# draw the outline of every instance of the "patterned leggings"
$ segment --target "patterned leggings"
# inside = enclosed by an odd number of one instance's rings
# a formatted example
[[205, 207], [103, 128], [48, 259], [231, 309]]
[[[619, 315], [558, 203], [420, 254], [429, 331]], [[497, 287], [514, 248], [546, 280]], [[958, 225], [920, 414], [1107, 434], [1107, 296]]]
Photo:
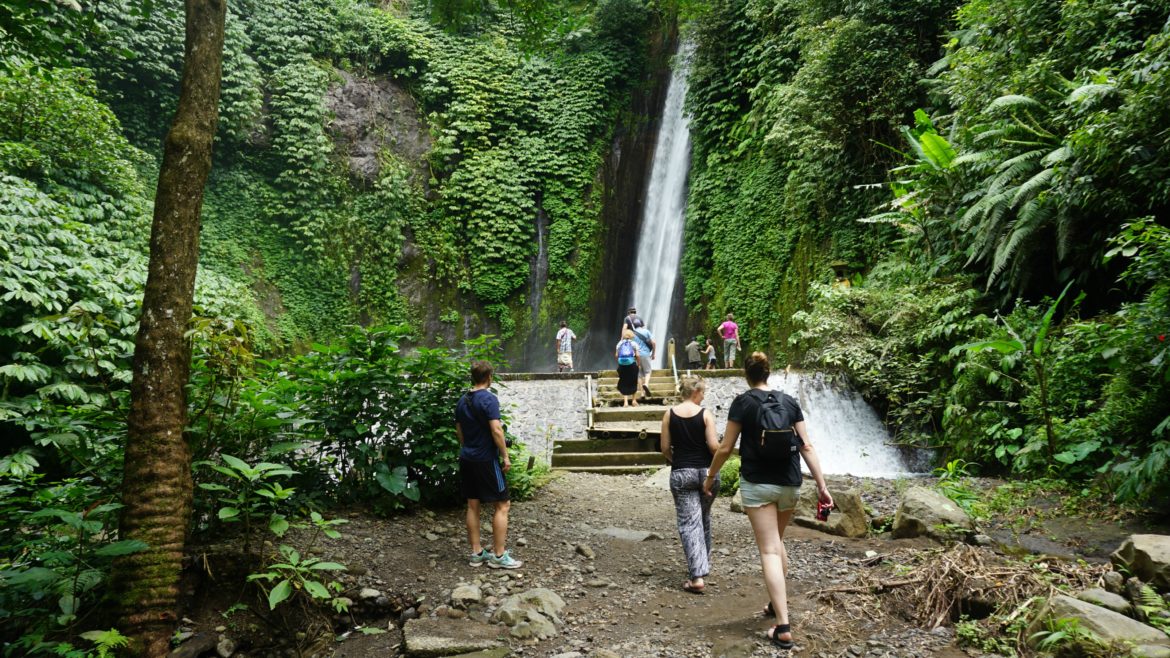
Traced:
[[[691, 579], [706, 577], [710, 570], [710, 555], [712, 547], [711, 517], [710, 512], [715, 497], [703, 495], [702, 485], [707, 473], [706, 468], [685, 468], [673, 470], [670, 476], [670, 489], [674, 499], [680, 538], [688, 565], [689, 574]], [[719, 480], [716, 476], [712, 491], [718, 492]]]

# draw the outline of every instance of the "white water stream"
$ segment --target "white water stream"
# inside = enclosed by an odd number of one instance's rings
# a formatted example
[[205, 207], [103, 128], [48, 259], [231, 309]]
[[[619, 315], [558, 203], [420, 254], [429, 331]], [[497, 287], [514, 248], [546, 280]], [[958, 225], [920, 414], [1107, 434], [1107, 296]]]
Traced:
[[895, 477], [907, 475], [912, 469], [905, 461], [901, 452], [890, 444], [890, 437], [875, 411], [854, 391], [835, 388], [817, 373], [773, 373], [768, 384], [774, 389], [781, 390], [796, 398], [800, 404], [811, 440], [816, 448], [824, 473], [874, 477]]
[[683, 106], [686, 93], [692, 44], [682, 43], [675, 57], [661, 121], [657, 135], [637, 249], [632, 300], [659, 345], [655, 367], [663, 367], [665, 359], [665, 346], [669, 336], [671, 303], [679, 272], [682, 249], [690, 152], [689, 118], [685, 115]]

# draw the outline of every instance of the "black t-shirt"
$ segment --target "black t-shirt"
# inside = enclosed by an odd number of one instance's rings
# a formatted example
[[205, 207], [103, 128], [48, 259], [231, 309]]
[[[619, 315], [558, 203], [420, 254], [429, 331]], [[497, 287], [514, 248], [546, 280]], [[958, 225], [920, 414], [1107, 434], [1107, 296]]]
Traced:
[[759, 448], [761, 429], [757, 418], [762, 398], [769, 393], [775, 396], [788, 407], [789, 416], [794, 424], [804, 420], [803, 415], [796, 400], [781, 391], [764, 391], [755, 389], [742, 393], [735, 398], [728, 412], [728, 420], [740, 423], [742, 428], [740, 440], [741, 478], [754, 484], [766, 484], [790, 486], [797, 486], [801, 485], [800, 452], [792, 452], [790, 456], [777, 460], [768, 460], [763, 457]]

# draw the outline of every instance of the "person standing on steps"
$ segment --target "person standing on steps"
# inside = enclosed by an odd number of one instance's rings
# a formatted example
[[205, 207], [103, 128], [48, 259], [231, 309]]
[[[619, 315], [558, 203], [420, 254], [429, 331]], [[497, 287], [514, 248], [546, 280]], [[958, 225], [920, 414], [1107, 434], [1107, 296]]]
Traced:
[[792, 518], [799, 495], [801, 480], [800, 458], [802, 457], [815, 481], [820, 504], [831, 507], [833, 502], [822, 473], [818, 457], [809, 439], [802, 413], [796, 400], [782, 392], [768, 389], [770, 365], [766, 354], [754, 352], [745, 361], [745, 373], [750, 389], [736, 397], [729, 410], [723, 439], [713, 458], [704, 482], [704, 491], [712, 494], [719, 471], [739, 439], [741, 462], [740, 492], [757, 544], [769, 600], [764, 610], [765, 615], [775, 617], [776, 624], [765, 633], [773, 644], [782, 649], [790, 649], [794, 646], [789, 619], [785, 576], [788, 562], [783, 539], [785, 530]]
[[[710, 558], [712, 547], [711, 509], [715, 496], [704, 491], [704, 479], [712, 461], [712, 455], [719, 446], [714, 419], [702, 406], [706, 388], [706, 382], [699, 376], [685, 376], [680, 381], [680, 395], [684, 400], [665, 412], [662, 420], [660, 449], [671, 466], [669, 483], [676, 510], [676, 517], [680, 539], [688, 567], [688, 578], [682, 586], [685, 591], [700, 594], [705, 590], [705, 577], [710, 573]], [[719, 480], [717, 472], [711, 491], [718, 491]]]
[[618, 381], [617, 386], [619, 392], [623, 397], [623, 406], [630, 406], [630, 398], [633, 397], [633, 406], [637, 406], [638, 380], [637, 349], [634, 339], [634, 332], [630, 329], [625, 329], [622, 334], [622, 339], [615, 347], [615, 357], [617, 364]]
[[716, 351], [714, 346], [712, 343], [710, 338], [706, 338], [706, 346], [703, 353], [707, 357], [706, 364], [706, 370], [712, 370], [716, 369]]
[[557, 353], [557, 368], [558, 372], [573, 371], [572, 348], [572, 342], [577, 338], [572, 330], [568, 328], [566, 321], [561, 321], [559, 331], [557, 332], [555, 340]]
[[734, 317], [732, 313], [728, 313], [725, 321], [718, 328], [719, 335], [723, 338], [724, 344], [725, 368], [729, 369], [733, 368], [737, 349], [740, 349], [739, 330], [738, 326], [734, 321]]
[[[460, 398], [455, 410], [456, 433], [460, 444], [459, 467], [462, 494], [467, 501], [465, 521], [472, 552], [469, 563], [473, 568], [486, 564], [490, 568], [517, 569], [524, 564], [510, 555], [505, 546], [510, 506], [509, 494], [504, 475], [511, 467], [501, 420], [498, 397], [490, 390], [493, 377], [493, 366], [486, 361], [478, 360], [471, 364], [472, 388]], [[492, 530], [492, 551], [488, 552], [480, 544], [480, 516], [482, 503], [493, 503]]]
[[695, 337], [692, 341], [685, 346], [687, 357], [688, 370], [697, 370], [702, 366], [701, 359], [700, 342], [699, 344], [700, 337]]
[[633, 305], [628, 308], [627, 316], [623, 320], [623, 324], [622, 329], [623, 331], [627, 329], [632, 330], [635, 328], [635, 323], [645, 324], [637, 314], [636, 308]]
[[651, 391], [648, 385], [652, 374], [652, 366], [656, 353], [656, 344], [650, 331], [645, 325], [641, 318], [635, 318], [633, 330], [635, 343], [638, 347], [639, 387], [646, 397], [651, 397]]

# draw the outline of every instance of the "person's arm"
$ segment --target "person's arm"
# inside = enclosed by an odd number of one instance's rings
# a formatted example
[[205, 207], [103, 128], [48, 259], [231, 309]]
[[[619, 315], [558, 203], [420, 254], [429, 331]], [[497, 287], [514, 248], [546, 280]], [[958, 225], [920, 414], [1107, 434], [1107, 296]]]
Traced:
[[503, 464], [502, 471], [507, 472], [510, 468], [510, 458], [508, 454], [502, 423], [499, 419], [493, 419], [489, 421], [489, 425], [494, 444], [499, 452], [503, 457]]
[[672, 456], [671, 439], [669, 429], [669, 422], [670, 412], [669, 410], [664, 413], [661, 425], [660, 442], [660, 451], [664, 456], [668, 463], [672, 462]]
[[726, 426], [723, 439], [714, 453], [713, 458], [703, 485], [705, 495], [713, 495], [713, 483], [722, 466], [730, 455], [739, 437], [742, 427], [738, 421], [729, 420]]
[[825, 482], [817, 454], [809, 439], [805, 422], [801, 420], [794, 425], [794, 429], [803, 441], [800, 452], [816, 483], [819, 502], [832, 506], [833, 500]]
[[651, 338], [650, 342], [651, 354], [651, 358], [654, 359], [656, 354], [656, 341], [655, 341]]
[[458, 442], [461, 449], [464, 443], [464, 438], [460, 422], [456, 422], [455, 426]]
[[719, 449], [720, 445], [717, 436], [715, 422], [713, 415], [708, 412], [705, 408], [701, 413], [703, 414], [705, 437], [705, 441], [709, 451], [713, 454]]

